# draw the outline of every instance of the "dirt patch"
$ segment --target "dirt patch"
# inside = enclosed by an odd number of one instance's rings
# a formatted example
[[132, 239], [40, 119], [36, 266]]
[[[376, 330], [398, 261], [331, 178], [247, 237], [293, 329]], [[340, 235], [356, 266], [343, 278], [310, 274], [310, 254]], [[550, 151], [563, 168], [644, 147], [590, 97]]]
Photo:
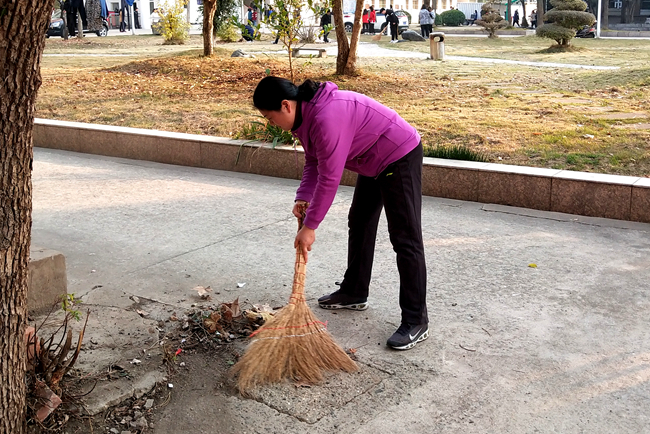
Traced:
[[612, 113], [608, 114], [602, 115], [597, 116], [602, 119], [616, 120], [637, 119], [647, 118], [648, 116], [646, 114], [642, 113]]

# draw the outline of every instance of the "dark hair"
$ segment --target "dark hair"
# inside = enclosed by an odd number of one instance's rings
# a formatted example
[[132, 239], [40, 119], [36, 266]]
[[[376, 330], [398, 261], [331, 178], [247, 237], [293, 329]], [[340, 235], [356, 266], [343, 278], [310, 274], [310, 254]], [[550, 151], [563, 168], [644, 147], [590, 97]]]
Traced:
[[293, 82], [284, 78], [272, 76], [267, 76], [258, 83], [253, 95], [253, 104], [258, 109], [276, 111], [281, 109], [281, 104], [283, 100], [303, 101], [309, 101], [314, 97], [320, 86], [320, 82], [315, 82], [309, 79], [303, 82], [300, 86], [296, 86]]

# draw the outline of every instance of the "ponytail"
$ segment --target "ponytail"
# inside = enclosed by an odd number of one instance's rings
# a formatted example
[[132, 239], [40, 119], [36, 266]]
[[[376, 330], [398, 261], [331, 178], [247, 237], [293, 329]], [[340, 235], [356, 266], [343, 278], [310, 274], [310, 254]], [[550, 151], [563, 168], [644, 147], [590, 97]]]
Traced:
[[256, 108], [260, 110], [264, 110], [275, 111], [280, 110], [282, 101], [284, 100], [301, 101], [309, 101], [314, 97], [320, 86], [320, 82], [315, 82], [309, 79], [304, 82], [299, 86], [286, 79], [273, 76], [267, 76], [259, 82], [254, 92], [253, 99], [253, 103]]

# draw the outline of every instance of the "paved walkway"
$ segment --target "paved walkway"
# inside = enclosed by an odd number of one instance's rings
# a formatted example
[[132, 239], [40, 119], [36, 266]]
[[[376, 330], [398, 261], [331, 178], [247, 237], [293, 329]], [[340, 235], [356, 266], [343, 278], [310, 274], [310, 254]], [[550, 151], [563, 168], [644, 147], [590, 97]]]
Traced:
[[[342, 186], [317, 235], [306, 274], [309, 303], [343, 347], [356, 349], [361, 373], [331, 377], [325, 385], [309, 388], [279, 386], [257, 400], [242, 399], [227, 388], [172, 389], [170, 405], [155, 410], [166, 423], [156, 423], [155, 433], [197, 432], [248, 433], [477, 433], [642, 433], [650, 427], [650, 333], [648, 328], [650, 265], [650, 224], [624, 230], [618, 221], [592, 218], [587, 225], [574, 216], [426, 197], [423, 202], [423, 227], [428, 270], [431, 339], [406, 352], [388, 351], [384, 342], [399, 324], [398, 277], [383, 218], [379, 229], [369, 311], [330, 312], [316, 308], [315, 298], [333, 289], [333, 282], [340, 279], [346, 267], [346, 218], [353, 190]], [[34, 157], [33, 243], [65, 253], [70, 291], [82, 298], [98, 320], [88, 329], [86, 348], [78, 363], [82, 370], [102, 370], [106, 364], [118, 364], [129, 370], [129, 379], [144, 378], [150, 369], [128, 363], [145, 349], [157, 347], [156, 316], [183, 312], [196, 302], [191, 287], [212, 285], [215, 301], [231, 301], [238, 297], [243, 304], [284, 305], [289, 294], [293, 271], [295, 220], [290, 214], [297, 181], [87, 155], [35, 148]], [[206, 361], [197, 372], [211, 382], [211, 370]], [[100, 382], [94, 396], [106, 393], [112, 382]], [[146, 309], [154, 319], [140, 319], [135, 309]], [[146, 308], [138, 307], [132, 296], [148, 303]]]

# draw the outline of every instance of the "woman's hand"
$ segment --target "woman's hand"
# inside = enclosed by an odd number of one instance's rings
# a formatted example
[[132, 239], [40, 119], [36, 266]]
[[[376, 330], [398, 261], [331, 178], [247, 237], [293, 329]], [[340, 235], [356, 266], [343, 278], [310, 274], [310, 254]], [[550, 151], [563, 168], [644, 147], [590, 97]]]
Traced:
[[294, 216], [299, 219], [303, 217], [302, 211], [308, 207], [309, 203], [305, 201], [299, 200], [298, 199], [295, 203], [292, 211]]
[[315, 240], [315, 230], [310, 228], [304, 225], [298, 232], [295, 238], [294, 245], [296, 249], [300, 246], [303, 255], [305, 259], [306, 264], [308, 260], [308, 251], [311, 251], [311, 247]]

